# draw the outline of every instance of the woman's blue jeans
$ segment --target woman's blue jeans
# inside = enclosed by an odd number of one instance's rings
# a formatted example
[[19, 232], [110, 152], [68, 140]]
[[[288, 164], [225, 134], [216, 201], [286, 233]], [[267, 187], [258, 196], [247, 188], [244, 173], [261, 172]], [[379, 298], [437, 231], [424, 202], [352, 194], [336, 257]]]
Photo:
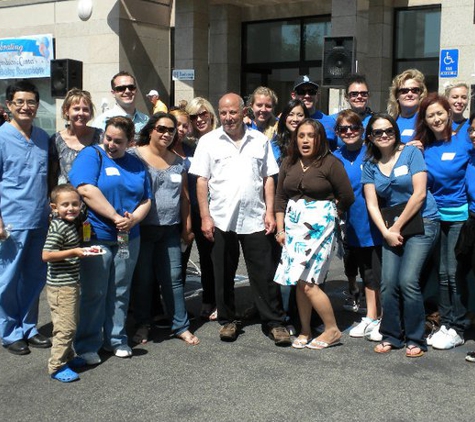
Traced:
[[383, 245], [381, 295], [383, 314], [380, 330], [384, 340], [390, 343], [396, 348], [400, 348], [406, 345], [416, 345], [423, 350], [427, 350], [424, 334], [425, 330], [425, 313], [423, 299], [419, 283], [420, 273], [426, 259], [433, 249], [439, 234], [439, 222], [424, 219], [425, 234], [410, 236], [401, 247], [389, 247], [385, 241]]
[[172, 317], [172, 332], [177, 335], [189, 329], [189, 321], [185, 306], [184, 289], [182, 275], [180, 239], [180, 229], [178, 225], [166, 226], [159, 226], [145, 225], [140, 227], [141, 231], [141, 243], [140, 252], [133, 279], [134, 315], [137, 325], [149, 325], [151, 321], [152, 296], [154, 283], [160, 283], [161, 291], [168, 314]]
[[118, 247], [117, 242], [107, 242], [99, 240], [92, 241], [90, 245], [99, 245], [107, 252], [101, 256], [84, 257], [81, 261], [81, 270], [80, 275], [81, 291], [79, 321], [75, 343], [75, 349], [78, 354], [90, 352], [96, 352], [102, 347], [111, 350], [121, 345], [126, 345], [128, 341], [126, 330], [126, 319], [128, 310], [132, 277], [139, 252], [141, 238], [137, 237], [129, 241], [130, 259], [125, 259], [118, 257]]
[[465, 279], [460, 279], [461, 275], [457, 268], [458, 262], [455, 255], [454, 249], [464, 222], [445, 222], [441, 222], [440, 239], [438, 250], [439, 266], [438, 276], [439, 280], [439, 307], [440, 321], [441, 325], [445, 325], [447, 329], [452, 328], [463, 338], [465, 327], [465, 321], [466, 309], [463, 303], [461, 295], [464, 290], [460, 288], [462, 283], [466, 283]]

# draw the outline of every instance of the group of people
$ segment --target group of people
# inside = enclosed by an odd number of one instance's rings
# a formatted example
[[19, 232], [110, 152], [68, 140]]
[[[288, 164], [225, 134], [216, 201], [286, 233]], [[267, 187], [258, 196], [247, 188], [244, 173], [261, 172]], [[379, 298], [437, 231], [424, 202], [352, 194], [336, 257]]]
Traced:
[[[348, 332], [351, 337], [365, 337], [378, 342], [374, 349], [378, 354], [405, 347], [406, 357], [422, 357], [429, 345], [436, 349], [449, 349], [463, 344], [468, 300], [467, 275], [475, 269], [475, 180], [474, 176], [475, 116], [464, 118], [469, 96], [467, 84], [450, 85], [444, 96], [427, 93], [422, 73], [412, 68], [395, 77], [389, 92], [388, 113], [374, 113], [368, 106], [370, 91], [363, 75], [350, 75], [344, 91], [349, 108], [329, 117], [317, 109], [319, 86], [307, 76], [299, 76], [281, 114], [276, 116], [277, 96], [269, 87], [257, 87], [246, 105], [239, 95], [228, 92], [219, 101], [217, 114], [208, 100], [197, 96], [183, 107], [173, 107], [148, 116], [135, 108], [137, 84], [132, 74], [121, 71], [110, 80], [116, 106], [94, 119], [94, 106], [89, 92], [77, 89], [68, 91], [61, 110], [67, 126], [50, 138], [33, 124], [40, 98], [36, 87], [26, 80], [8, 86], [6, 98], [12, 121], [0, 128], [0, 334], [4, 348], [16, 355], [31, 353], [29, 347], [53, 347], [47, 368], [52, 378], [66, 383], [80, 378], [73, 368], [101, 363], [100, 349], [122, 358], [133, 356], [126, 330], [127, 313], [131, 309], [136, 324], [132, 342], [147, 343], [154, 320], [166, 313], [172, 334], [193, 347], [201, 341], [192, 333], [184, 296], [186, 268], [193, 239], [199, 252], [203, 292], [200, 318], [219, 321], [221, 341], [236, 341], [241, 329], [235, 304], [234, 281], [241, 246], [247, 267], [254, 306], [269, 337], [280, 347], [323, 349], [340, 344], [342, 336], [324, 286], [331, 259], [342, 249], [353, 306], [365, 295], [367, 314]], [[422, 289], [434, 264], [438, 268], [440, 328], [426, 336]], [[36, 330], [38, 297], [46, 281], [53, 326], [53, 342]], [[316, 335], [314, 310], [323, 324]], [[363, 280], [364, 292], [357, 285], [358, 272]], [[465, 359], [475, 362], [475, 351]], [[148, 94], [157, 102], [154, 89]]]

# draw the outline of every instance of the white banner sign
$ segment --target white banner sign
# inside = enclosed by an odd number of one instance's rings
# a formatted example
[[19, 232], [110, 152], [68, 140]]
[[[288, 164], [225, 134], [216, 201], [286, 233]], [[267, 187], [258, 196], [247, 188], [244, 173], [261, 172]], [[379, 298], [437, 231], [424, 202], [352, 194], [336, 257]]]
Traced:
[[53, 46], [51, 33], [44, 35], [37, 35], [0, 39], [0, 79], [29, 78], [35, 78], [50, 77], [50, 62], [53, 58]]

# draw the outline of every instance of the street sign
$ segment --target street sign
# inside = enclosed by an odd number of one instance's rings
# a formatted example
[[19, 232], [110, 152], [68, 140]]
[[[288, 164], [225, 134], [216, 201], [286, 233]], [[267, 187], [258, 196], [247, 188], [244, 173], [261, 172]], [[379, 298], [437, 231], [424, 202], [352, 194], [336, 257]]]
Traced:
[[187, 81], [194, 80], [195, 80], [195, 70], [193, 69], [177, 69], [172, 71], [172, 80], [176, 81], [178, 80], [182, 81], [189, 80]]
[[459, 49], [442, 49], [440, 53], [440, 78], [454, 78], [458, 77]]

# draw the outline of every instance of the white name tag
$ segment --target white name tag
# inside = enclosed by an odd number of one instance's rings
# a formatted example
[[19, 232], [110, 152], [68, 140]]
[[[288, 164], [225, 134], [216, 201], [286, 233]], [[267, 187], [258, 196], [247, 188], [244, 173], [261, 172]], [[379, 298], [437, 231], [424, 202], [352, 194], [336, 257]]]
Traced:
[[412, 136], [414, 133], [414, 129], [404, 129], [404, 130], [401, 134], [401, 136]]
[[407, 165], [403, 165], [394, 169], [394, 175], [397, 177], [401, 176], [409, 174], [408, 173], [408, 169]]
[[454, 159], [456, 154], [455, 152], [446, 152], [442, 154], [441, 159], [443, 161], [450, 161]]
[[182, 179], [182, 178], [181, 174], [174, 173], [170, 175], [170, 178], [171, 182], [176, 183], [180, 183]]
[[114, 167], [108, 167], [104, 169], [106, 170], [105, 171], [107, 176], [120, 176], [120, 173], [118, 169]]

